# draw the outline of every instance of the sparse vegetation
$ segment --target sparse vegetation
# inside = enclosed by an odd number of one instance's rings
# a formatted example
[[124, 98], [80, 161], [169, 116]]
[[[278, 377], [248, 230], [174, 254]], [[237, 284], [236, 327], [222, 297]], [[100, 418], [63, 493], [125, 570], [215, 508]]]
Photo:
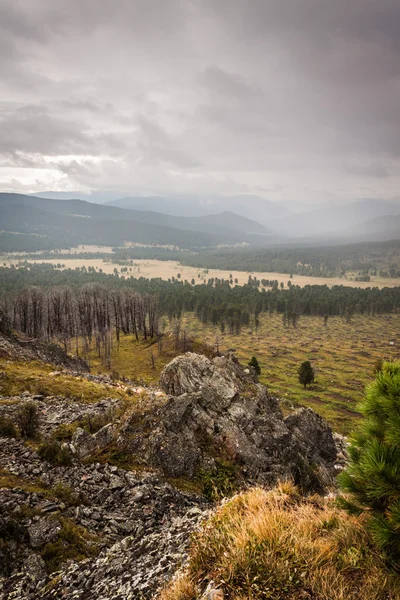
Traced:
[[95, 555], [99, 552], [98, 540], [87, 532], [85, 528], [77, 525], [70, 519], [59, 517], [61, 528], [56, 541], [47, 543], [41, 551], [41, 555], [45, 562], [48, 573], [56, 571], [62, 563], [70, 559], [78, 561]]
[[51, 491], [57, 499], [65, 504], [70, 507], [82, 505], [87, 503], [86, 499], [82, 495], [81, 493], [74, 490], [69, 486], [63, 484], [59, 482], [53, 487]]
[[20, 433], [23, 438], [34, 439], [38, 436], [39, 432], [39, 427], [40, 421], [37, 406], [34, 402], [29, 401], [22, 405], [18, 410], [16, 414], [16, 422], [18, 426]]
[[388, 571], [382, 558], [375, 549], [361, 519], [349, 515], [334, 506], [332, 502], [319, 497], [302, 498], [297, 489], [288, 482], [271, 491], [253, 489], [235, 497], [218, 509], [193, 540], [189, 565], [177, 580], [170, 584], [161, 595], [161, 600], [196, 600], [209, 582], [213, 581], [213, 587], [223, 589], [225, 599], [269, 598], [275, 600], [297, 600], [311, 598], [326, 600], [396, 600], [400, 593], [400, 581]]
[[60, 443], [58, 440], [53, 437], [49, 437], [43, 441], [40, 445], [38, 449], [38, 454], [42, 460], [44, 460], [54, 465], [59, 466], [67, 466], [71, 464], [72, 460], [72, 454], [65, 444]]
[[77, 422], [77, 425], [92, 434], [96, 433], [98, 431], [103, 427], [109, 423], [113, 421], [113, 416], [110, 412], [106, 412], [108, 413], [89, 415], [85, 415], [82, 419]]
[[83, 377], [78, 377], [71, 375], [66, 372], [54, 371], [54, 367], [37, 361], [26, 362], [22, 361], [9, 361], [0, 357], [0, 368], [4, 374], [0, 381], [0, 393], [4, 396], [17, 396], [26, 391], [32, 394], [41, 393], [45, 396], [58, 396], [89, 403], [97, 402], [105, 397], [114, 397], [129, 401], [129, 394], [123, 390], [87, 380]]
[[18, 432], [15, 424], [13, 420], [9, 417], [1, 415], [0, 418], [0, 436], [10, 437], [14, 437], [14, 438], [18, 436]]
[[230, 496], [238, 489], [239, 483], [235, 465], [225, 460], [216, 460], [216, 470], [214, 474], [204, 471], [200, 471], [198, 479], [199, 487], [199, 491], [212, 501], [217, 501]]

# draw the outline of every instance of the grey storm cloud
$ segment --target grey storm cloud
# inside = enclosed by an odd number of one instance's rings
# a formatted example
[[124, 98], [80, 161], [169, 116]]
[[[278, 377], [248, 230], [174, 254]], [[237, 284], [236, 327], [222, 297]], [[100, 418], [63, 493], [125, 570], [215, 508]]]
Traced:
[[314, 202], [358, 198], [370, 183], [381, 198], [398, 194], [400, 175], [400, 3], [396, 0], [229, 0], [71, 0], [67, 3], [60, 0], [0, 0], [0, 186], [4, 189], [38, 189], [54, 185], [62, 189], [94, 188], [122, 189], [136, 193], [163, 193], [266, 192], [271, 199]]

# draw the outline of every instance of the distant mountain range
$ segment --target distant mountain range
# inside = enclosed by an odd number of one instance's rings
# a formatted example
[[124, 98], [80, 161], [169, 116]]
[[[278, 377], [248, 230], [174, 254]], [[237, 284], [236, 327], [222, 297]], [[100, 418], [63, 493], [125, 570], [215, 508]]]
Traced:
[[336, 206], [322, 206], [306, 212], [295, 214], [284, 206], [256, 196], [207, 196], [203, 198], [192, 196], [171, 198], [166, 196], [134, 197], [106, 200], [110, 193], [104, 192], [100, 203], [93, 202], [97, 193], [92, 192], [90, 201], [66, 198], [63, 193], [54, 193], [60, 198], [54, 199], [18, 194], [0, 194], [0, 230], [45, 236], [64, 244], [89, 243], [120, 246], [125, 242], [178, 246], [182, 248], [214, 247], [223, 244], [249, 243], [258, 246], [283, 243], [341, 243], [372, 240], [377, 241], [400, 238], [400, 202], [371, 199], [362, 199], [355, 202]]
[[271, 220], [269, 224], [270, 230], [276, 233], [283, 232], [289, 237], [302, 238], [322, 238], [331, 237], [348, 241], [354, 238], [377, 240], [391, 239], [400, 237], [400, 228], [395, 232], [391, 222], [391, 217], [400, 215], [400, 202], [394, 202], [369, 199], [363, 199], [352, 203], [328, 207], [324, 206], [311, 211], [279, 219]]
[[80, 243], [86, 243], [119, 246], [126, 242], [178, 246], [183, 248], [214, 247], [220, 244], [234, 244], [246, 240], [248, 234], [266, 234], [267, 230], [260, 224], [229, 212], [209, 216], [195, 217], [177, 217], [149, 211], [138, 211], [87, 202], [80, 200], [54, 200], [19, 194], [11, 194], [1, 193], [0, 198], [0, 229], [7, 231], [45, 236], [59, 240], [62, 245], [74, 245]]
[[265, 226], [272, 219], [282, 217], [293, 214], [293, 211], [283, 205], [255, 195], [185, 195], [167, 196], [126, 196], [113, 192], [53, 192], [48, 191], [35, 194], [35, 196], [51, 199], [65, 200], [78, 199], [121, 208], [134, 210], [158, 212], [163, 214], [188, 217], [203, 216], [225, 212], [231, 212], [249, 219], [254, 219], [254, 215], [257, 215], [257, 221]]

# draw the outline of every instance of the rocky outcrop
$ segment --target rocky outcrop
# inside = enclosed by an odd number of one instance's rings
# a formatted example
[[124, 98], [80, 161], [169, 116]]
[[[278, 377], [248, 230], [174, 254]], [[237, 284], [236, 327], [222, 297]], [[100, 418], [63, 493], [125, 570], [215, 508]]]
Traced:
[[[145, 458], [146, 462], [156, 468], [165, 476], [175, 478], [185, 477], [196, 478], [200, 472], [217, 473], [222, 465], [231, 467], [240, 479], [266, 484], [270, 484], [288, 476], [304, 487], [319, 487], [325, 484], [333, 472], [337, 451], [332, 431], [325, 421], [310, 409], [302, 409], [284, 420], [277, 399], [270, 395], [266, 387], [257, 383], [253, 375], [245, 372], [234, 356], [220, 357], [210, 360], [203, 356], [188, 353], [174, 359], [161, 373], [161, 385], [169, 397], [154, 414], [147, 415], [147, 428], [132, 436], [130, 451]], [[127, 435], [137, 426], [137, 415], [124, 429]]]
[[[217, 481], [222, 473], [234, 478], [236, 484], [262, 483], [268, 486], [283, 478], [292, 478], [306, 489], [322, 488], [330, 481], [339, 462], [345, 460], [345, 441], [339, 436], [335, 437], [326, 422], [310, 409], [302, 409], [284, 419], [277, 398], [271, 396], [266, 387], [259, 384], [251, 370], [244, 370], [233, 355], [210, 360], [203, 356], [188, 353], [173, 360], [161, 374], [162, 391], [130, 388], [132, 401], [128, 407], [118, 399], [106, 398], [93, 404], [26, 393], [0, 404], [0, 415], [12, 419], [24, 402], [34, 402], [40, 415], [40, 435], [43, 441], [58, 435], [72, 454], [68, 465], [51, 464], [42, 459], [33, 446], [19, 439], [0, 437], [0, 476], [6, 485], [0, 489], [0, 539], [4, 533], [5, 547], [0, 542], [0, 598], [7, 600], [65, 599], [72, 600], [150, 599], [186, 560], [190, 536], [210, 510], [210, 503], [204, 497], [179, 491], [174, 485], [193, 479], [197, 489], [207, 480]], [[59, 563], [49, 568], [49, 557], [75, 538], [83, 537], [95, 551]], [[218, 598], [219, 590], [209, 588], [207, 597]], [[102, 426], [94, 434], [88, 425], [95, 422]], [[126, 464], [138, 467], [136, 471], [125, 469]], [[84, 378], [104, 377], [84, 374]], [[107, 378], [107, 386], [114, 383]]]
[[[151, 598], [155, 592], [185, 560], [191, 533], [208, 511], [208, 504], [200, 497], [179, 492], [174, 487], [150, 473], [136, 474], [114, 466], [99, 463], [83, 464], [76, 460], [69, 467], [55, 467], [41, 460], [35, 450], [26, 447], [21, 441], [0, 438], [0, 461], [2, 472], [18, 478], [19, 485], [10, 489], [0, 488], [0, 539], [3, 532], [14, 541], [6, 546], [7, 554], [3, 556], [0, 543], [0, 598], [7, 600], [45, 599], [56, 598], [91, 600], [100, 598]], [[58, 573], [45, 573], [41, 553], [47, 544], [58, 540], [62, 522], [69, 522], [94, 536], [100, 550], [99, 555], [79, 562], [69, 561], [61, 565]]]

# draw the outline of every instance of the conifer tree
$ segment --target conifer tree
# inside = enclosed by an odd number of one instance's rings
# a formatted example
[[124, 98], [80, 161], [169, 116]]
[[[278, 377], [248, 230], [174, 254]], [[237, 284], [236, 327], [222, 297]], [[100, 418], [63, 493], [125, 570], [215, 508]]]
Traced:
[[351, 512], [368, 515], [368, 526], [376, 543], [387, 555], [398, 559], [400, 555], [400, 363], [384, 363], [382, 371], [378, 372], [375, 381], [368, 387], [363, 401], [359, 409], [365, 418], [352, 438], [349, 449], [350, 463], [339, 479], [342, 489], [350, 495], [341, 499], [341, 504]]
[[315, 376], [314, 370], [310, 362], [311, 361], [305, 361], [303, 362], [302, 362], [298, 370], [298, 374], [299, 382], [304, 385], [304, 389], [309, 384], [314, 382]]
[[257, 359], [254, 355], [249, 362], [248, 365], [249, 367], [253, 367], [257, 375], [260, 375], [261, 371], [261, 369]]

